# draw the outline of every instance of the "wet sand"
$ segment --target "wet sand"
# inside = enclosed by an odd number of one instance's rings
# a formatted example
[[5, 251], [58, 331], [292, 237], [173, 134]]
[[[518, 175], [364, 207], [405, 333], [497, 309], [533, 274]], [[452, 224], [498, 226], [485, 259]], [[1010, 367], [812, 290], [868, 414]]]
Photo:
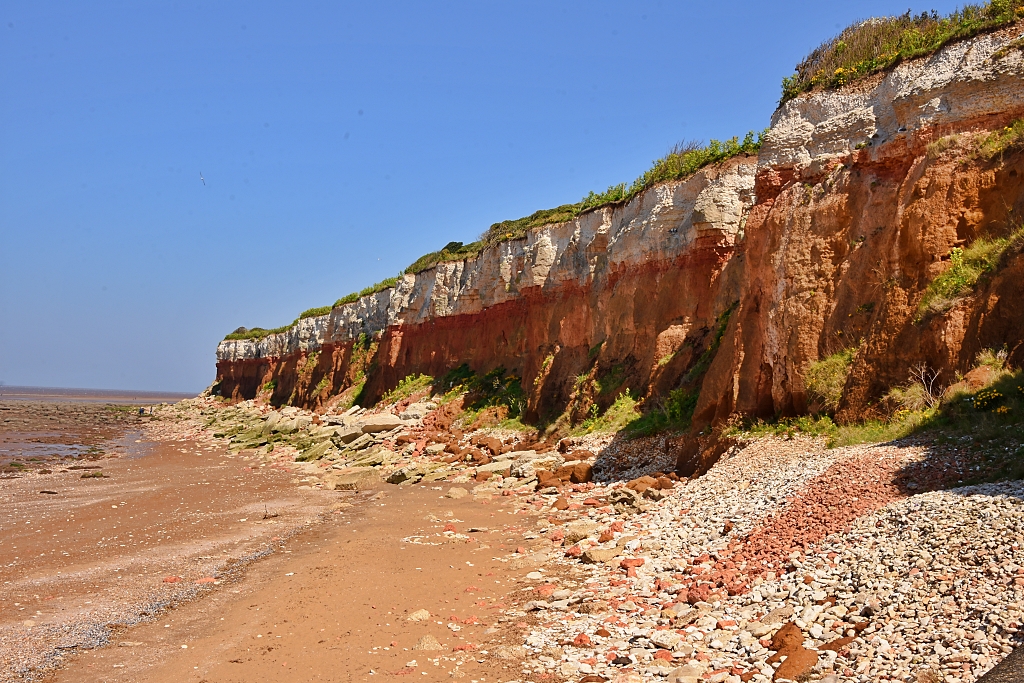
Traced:
[[[371, 680], [382, 674], [415, 675], [418, 681], [467, 676], [482, 682], [517, 677], [518, 656], [494, 659], [494, 647], [522, 644], [522, 629], [536, 620], [503, 616], [530, 565], [507, 561], [516, 548], [546, 541], [523, 541], [523, 534], [536, 524], [535, 514], [517, 514], [513, 498], [446, 499], [448, 487], [390, 486], [358, 493], [313, 489], [286, 466], [263, 465], [204, 434], [153, 424], [131, 412], [93, 406], [71, 418], [52, 404], [22, 405], [0, 436], [6, 444], [37, 443], [32, 456], [6, 454], [7, 463], [22, 462], [0, 484], [0, 681]], [[441, 650], [413, 650], [424, 635], [433, 635]], [[427, 609], [431, 618], [408, 622], [409, 613]], [[533, 595], [529, 589], [514, 598], [523, 603]]]
[[120, 405], [150, 405], [164, 402], [171, 403], [194, 396], [194, 394], [166, 392], [160, 392], [125, 390], [106, 390], [67, 388], [30, 387], [0, 385], [0, 402], [25, 401], [53, 403], [86, 403]]
[[[118, 430], [84, 419], [64, 430], [65, 447], [92, 441], [90, 454], [78, 458], [38, 453], [0, 482], [0, 681], [30, 678], [76, 653], [108, 642], [111, 624], [131, 625], [149, 619], [164, 607], [191, 598], [213, 587], [212, 578], [267, 552], [275, 537], [286, 538], [339, 499], [339, 495], [299, 488], [290, 473], [272, 468], [250, 468], [247, 462], [214, 445], [198, 441], [162, 443], [145, 440], [137, 426], [122, 429], [119, 437], [100, 440], [98, 432]], [[25, 433], [4, 432], [7, 443], [25, 442]], [[60, 444], [50, 443], [46, 446], [61, 454]]]
[[[328, 681], [366, 681], [404, 674], [426, 682], [462, 678], [484, 682], [518, 677], [517, 660], [494, 660], [495, 648], [522, 643], [523, 621], [498, 618], [510, 604], [505, 594], [522, 586], [517, 582], [526, 571], [494, 558], [509, 552], [497, 540], [520, 542], [520, 534], [501, 527], [519, 525], [525, 519], [494, 502], [443, 499], [438, 489], [392, 487], [381, 497], [331, 515], [326, 521], [283, 546], [287, 549], [252, 567], [241, 580], [215, 588], [210, 598], [169, 611], [157, 621], [118, 634], [125, 647], [111, 647], [82, 654], [72, 666], [47, 679], [53, 681]], [[465, 529], [477, 524], [495, 530], [468, 534], [471, 539], [441, 536], [445, 518]], [[414, 646], [427, 634], [437, 639], [441, 650], [414, 650]], [[408, 621], [409, 615], [424, 608], [431, 616], [423, 621]]]

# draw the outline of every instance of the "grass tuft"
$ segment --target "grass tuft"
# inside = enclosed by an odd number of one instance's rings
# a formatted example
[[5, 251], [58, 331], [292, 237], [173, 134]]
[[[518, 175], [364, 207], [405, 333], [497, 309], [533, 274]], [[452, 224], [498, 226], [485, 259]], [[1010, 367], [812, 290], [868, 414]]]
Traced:
[[855, 349], [851, 348], [842, 350], [823, 359], [810, 364], [805, 375], [805, 383], [809, 396], [813, 402], [817, 402], [827, 411], [833, 413], [838, 407], [847, 378], [855, 353]]
[[933, 12], [914, 15], [909, 12], [893, 17], [872, 18], [852, 25], [818, 47], [799, 64], [792, 76], [783, 79], [781, 104], [815, 88], [834, 89], [875, 73], [891, 69], [903, 61], [932, 54], [948, 44], [1008, 25], [1024, 16], [1024, 0], [991, 0], [983, 5], [969, 4], [945, 17]]
[[396, 403], [409, 397], [416, 393], [430, 389], [434, 382], [434, 378], [431, 376], [420, 374], [418, 375], [410, 375], [401, 380], [397, 386], [383, 395], [378, 403], [386, 405]]
[[946, 312], [961, 299], [970, 294], [982, 276], [996, 271], [1004, 254], [1011, 248], [1017, 248], [1024, 244], [1024, 226], [1020, 226], [1005, 237], [996, 238], [980, 237], [976, 239], [966, 248], [955, 247], [950, 254], [950, 267], [932, 280], [927, 287], [918, 306], [918, 322], [929, 314]]

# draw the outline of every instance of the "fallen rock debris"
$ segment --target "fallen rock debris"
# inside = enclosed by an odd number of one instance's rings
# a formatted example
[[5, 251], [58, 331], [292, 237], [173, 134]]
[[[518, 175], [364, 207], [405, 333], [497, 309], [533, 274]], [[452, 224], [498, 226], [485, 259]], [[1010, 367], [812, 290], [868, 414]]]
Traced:
[[[1024, 483], [1014, 482], [926, 491], [899, 478], [929, 459], [929, 448], [911, 442], [829, 449], [815, 440], [766, 438], [732, 448], [705, 475], [688, 481], [671, 473], [658, 439], [627, 445], [589, 436], [555, 443], [526, 443], [518, 434], [496, 430], [468, 434], [430, 431], [421, 425], [435, 405], [423, 402], [406, 405], [399, 416], [358, 411], [317, 417], [294, 408], [272, 409], [246, 401], [226, 408], [202, 397], [173, 409], [206, 421], [204, 427], [267, 464], [294, 468], [308, 485], [334, 489], [420, 484], [440, 486], [447, 498], [513, 496], [518, 513], [538, 527], [524, 536], [533, 546], [509, 548], [503, 560], [529, 571], [499, 621], [520, 633], [521, 646], [456, 645], [475, 656], [520, 661], [524, 679], [538, 676], [575, 681], [765, 682], [771, 680], [876, 681], [881, 680], [971, 682], [1011, 652], [1024, 621], [1024, 565], [1018, 564], [1024, 520]], [[471, 542], [453, 521], [437, 520], [437, 535], [454, 541]], [[442, 649], [434, 637], [424, 635], [413, 649]], [[426, 609], [409, 614], [410, 622], [430, 619]], [[633, 457], [643, 444], [654, 453]]]

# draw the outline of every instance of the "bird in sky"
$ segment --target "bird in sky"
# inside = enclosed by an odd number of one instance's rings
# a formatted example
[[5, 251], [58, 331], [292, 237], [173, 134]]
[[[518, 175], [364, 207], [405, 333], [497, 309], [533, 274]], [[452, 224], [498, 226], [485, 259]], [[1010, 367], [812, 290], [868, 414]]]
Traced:
[[200, 178], [203, 183], [204, 187], [206, 185], [205, 180], [201, 172], [200, 173]]

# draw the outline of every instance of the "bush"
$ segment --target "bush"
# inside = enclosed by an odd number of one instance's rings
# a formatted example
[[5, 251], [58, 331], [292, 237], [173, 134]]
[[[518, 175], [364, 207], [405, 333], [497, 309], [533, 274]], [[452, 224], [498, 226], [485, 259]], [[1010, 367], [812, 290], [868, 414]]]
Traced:
[[826, 411], [833, 412], [838, 408], [849, 372], [855, 353], [855, 348], [845, 349], [813, 363], [809, 366], [804, 378], [808, 393], [812, 400], [820, 403]]
[[484, 247], [484, 242], [479, 241], [465, 245], [461, 242], [450, 242], [440, 250], [421, 257], [404, 270], [405, 274], [417, 274], [435, 266], [439, 263], [463, 260], [476, 256]]
[[943, 18], [934, 12], [914, 16], [910, 12], [894, 17], [873, 18], [852, 25], [817, 48], [796, 67], [796, 72], [783, 80], [781, 104], [816, 87], [834, 89], [874, 73], [893, 68], [902, 61], [931, 54], [948, 44], [1008, 25], [1024, 15], [1024, 0], [991, 0], [985, 6], [969, 5]]
[[978, 154], [986, 160], [990, 160], [998, 156], [1002, 156], [1006, 151], [1020, 148], [1024, 142], [1024, 119], [1018, 119], [1005, 128], [992, 132], [980, 140], [978, 147]]
[[300, 314], [297, 320], [299, 320], [326, 315], [330, 313], [333, 307], [331, 306], [323, 306], [314, 308], [308, 309]]
[[926, 289], [918, 307], [918, 321], [931, 313], [941, 313], [951, 308], [957, 301], [970, 293], [982, 276], [995, 271], [1007, 250], [1021, 246], [1024, 242], [1024, 225], [1005, 237], [997, 238], [978, 237], [966, 249], [957, 247], [950, 252], [950, 267], [933, 279]]
[[417, 375], [410, 375], [401, 380], [396, 387], [383, 395], [379, 403], [388, 404], [396, 403], [416, 393], [429, 389], [432, 385], [434, 381], [434, 377], [422, 374]]

